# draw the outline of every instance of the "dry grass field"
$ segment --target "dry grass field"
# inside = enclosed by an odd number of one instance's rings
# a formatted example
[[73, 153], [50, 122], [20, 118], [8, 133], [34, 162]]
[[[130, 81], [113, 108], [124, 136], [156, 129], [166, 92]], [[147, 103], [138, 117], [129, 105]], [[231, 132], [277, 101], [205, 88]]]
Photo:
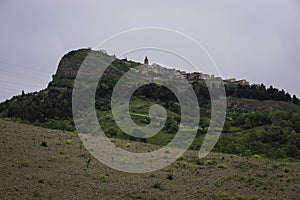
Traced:
[[[300, 199], [300, 163], [269, 160], [258, 157], [239, 157], [235, 155], [211, 153], [204, 159], [198, 160], [196, 151], [188, 151], [179, 159], [170, 166], [155, 172], [140, 174], [132, 174], [116, 171], [104, 165], [92, 157], [83, 146], [77, 134], [75, 133], [41, 128], [9, 121], [0, 120], [0, 152], [1, 156], [0, 169], [0, 199], [7, 199], [139, 199], [143, 200], [176, 199], [294, 199]], [[159, 147], [151, 145], [135, 142], [128, 141], [113, 139], [115, 143], [131, 151], [146, 151]]]

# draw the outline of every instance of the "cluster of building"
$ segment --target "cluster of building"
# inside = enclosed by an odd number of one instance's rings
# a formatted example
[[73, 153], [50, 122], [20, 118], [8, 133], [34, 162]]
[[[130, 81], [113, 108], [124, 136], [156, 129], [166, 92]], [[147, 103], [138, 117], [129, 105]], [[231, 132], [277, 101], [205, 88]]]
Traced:
[[[147, 57], [145, 57], [144, 62], [144, 66], [146, 66], [139, 69], [133, 69], [137, 72], [143, 74], [141, 75], [150, 76], [157, 78], [164, 75], [168, 75], [168, 77], [176, 79], [185, 79], [192, 82], [193, 81], [203, 81], [207, 80], [212, 81], [222, 81], [222, 79], [223, 78], [212, 75], [206, 74], [201, 72], [197, 72], [187, 73], [187, 72], [174, 69], [175, 68], [171, 69], [166, 68], [154, 63], [154, 64], [150, 65]], [[246, 79], [238, 80], [231, 78], [233, 79], [229, 79], [223, 80], [224, 84], [232, 84], [249, 85], [249, 83]]]
[[244, 79], [238, 80], [234, 78], [230, 78], [232, 79], [227, 79], [223, 81], [225, 85], [226, 84], [233, 84], [246, 85], [250, 85], [250, 83], [246, 80]]

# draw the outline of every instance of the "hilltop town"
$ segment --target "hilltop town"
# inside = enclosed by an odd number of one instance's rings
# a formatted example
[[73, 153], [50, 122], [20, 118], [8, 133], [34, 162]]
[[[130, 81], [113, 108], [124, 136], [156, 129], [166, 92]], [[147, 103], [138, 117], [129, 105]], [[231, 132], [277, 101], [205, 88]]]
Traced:
[[[167, 68], [155, 63], [151, 64], [149, 64], [149, 60], [147, 56], [146, 56], [144, 60], [143, 67], [138, 69], [134, 68], [131, 68], [131, 70], [135, 70], [136, 73], [140, 73], [144, 76], [150, 76], [154, 78], [154, 79], [158, 79], [163, 75], [168, 75], [168, 78], [177, 79], [185, 79], [189, 81], [190, 82], [212, 82], [217, 83], [221, 81], [225, 84], [232, 84], [245, 86], [251, 84], [246, 80], [244, 79], [238, 80], [234, 78], [222, 80], [222, 78], [214, 75], [207, 74], [203, 72], [194, 72], [190, 73], [173, 68], [171, 69]], [[123, 61], [127, 62], [127, 59], [123, 59]]]

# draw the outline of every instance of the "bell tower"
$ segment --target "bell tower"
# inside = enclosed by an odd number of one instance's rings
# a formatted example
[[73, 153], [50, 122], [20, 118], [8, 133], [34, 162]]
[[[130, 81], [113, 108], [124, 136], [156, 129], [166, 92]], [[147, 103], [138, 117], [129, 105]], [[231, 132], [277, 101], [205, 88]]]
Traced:
[[147, 55], [144, 60], [144, 64], [147, 65], [149, 64], [149, 59], [148, 61]]

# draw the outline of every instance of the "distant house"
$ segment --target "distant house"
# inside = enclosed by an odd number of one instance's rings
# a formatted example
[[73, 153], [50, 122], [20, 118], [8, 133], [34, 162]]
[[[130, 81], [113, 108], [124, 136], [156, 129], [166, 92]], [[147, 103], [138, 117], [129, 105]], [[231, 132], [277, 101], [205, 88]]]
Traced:
[[224, 82], [231, 83], [233, 83], [237, 81], [235, 78], [232, 78], [224, 80]]
[[250, 85], [250, 84], [247, 80], [243, 79], [241, 80], [237, 80], [234, 78], [230, 78], [232, 79], [228, 79], [224, 80], [224, 83], [226, 84], [230, 84], [245, 85]]
[[191, 78], [194, 79], [201, 79], [201, 77], [202, 73], [198, 72], [195, 72], [191, 73]]
[[152, 64], [150, 67], [152, 72], [156, 74], [158, 74], [160, 72], [160, 68], [159, 65], [155, 64]]
[[244, 79], [236, 81], [238, 83], [236, 84], [245, 85], [249, 85], [250, 84], [247, 80]]
[[181, 76], [186, 79], [189, 80], [191, 80], [191, 74], [189, 73], [184, 73], [186, 72], [182, 73], [181, 72]]

